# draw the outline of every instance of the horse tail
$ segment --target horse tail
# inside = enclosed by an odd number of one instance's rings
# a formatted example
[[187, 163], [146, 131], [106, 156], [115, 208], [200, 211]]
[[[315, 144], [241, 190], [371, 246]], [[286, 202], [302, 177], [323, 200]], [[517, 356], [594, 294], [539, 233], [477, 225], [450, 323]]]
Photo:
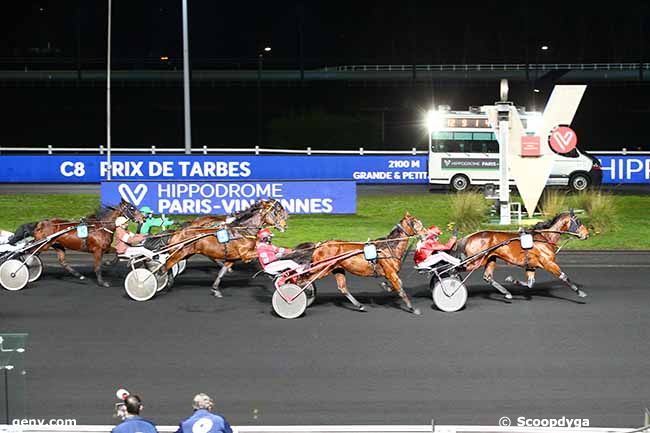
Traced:
[[32, 237], [37, 226], [39, 222], [32, 222], [23, 224], [17, 228], [13, 236], [8, 239], [8, 242], [13, 245], [18, 242], [28, 237]]

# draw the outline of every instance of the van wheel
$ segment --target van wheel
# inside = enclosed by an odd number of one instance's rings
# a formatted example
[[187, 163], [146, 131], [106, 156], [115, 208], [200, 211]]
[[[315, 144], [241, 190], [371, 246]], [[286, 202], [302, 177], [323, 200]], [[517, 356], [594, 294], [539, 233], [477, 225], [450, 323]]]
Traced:
[[575, 192], [581, 192], [587, 190], [591, 184], [591, 178], [586, 174], [582, 173], [578, 173], [571, 176], [569, 183], [570, 188]]
[[467, 190], [468, 187], [470, 183], [468, 177], [464, 175], [460, 174], [456, 174], [458, 175], [453, 176], [450, 183], [451, 190], [457, 192], [461, 192]]

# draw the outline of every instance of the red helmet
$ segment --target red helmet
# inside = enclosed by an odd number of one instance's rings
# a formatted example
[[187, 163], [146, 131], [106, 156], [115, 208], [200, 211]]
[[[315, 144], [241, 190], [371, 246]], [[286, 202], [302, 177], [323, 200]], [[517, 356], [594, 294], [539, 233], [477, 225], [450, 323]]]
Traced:
[[442, 233], [442, 232], [437, 226], [433, 225], [428, 228], [428, 232], [427, 239], [431, 239], [436, 236], [440, 236]]
[[261, 241], [263, 241], [267, 239], [267, 238], [270, 239], [273, 235], [271, 231], [267, 228], [265, 228], [257, 232], [257, 239]]

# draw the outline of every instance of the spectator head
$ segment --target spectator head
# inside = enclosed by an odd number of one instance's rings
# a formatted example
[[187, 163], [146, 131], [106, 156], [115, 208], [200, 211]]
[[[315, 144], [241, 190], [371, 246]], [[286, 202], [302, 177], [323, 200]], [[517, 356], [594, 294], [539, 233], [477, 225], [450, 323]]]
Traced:
[[212, 410], [213, 406], [213, 401], [207, 394], [203, 393], [198, 393], [200, 394], [195, 395], [193, 399], [193, 403], [192, 405], [194, 410], [204, 409], [210, 411]]
[[124, 400], [125, 407], [128, 415], [139, 415], [143, 407], [142, 402], [139, 396], [131, 394]]

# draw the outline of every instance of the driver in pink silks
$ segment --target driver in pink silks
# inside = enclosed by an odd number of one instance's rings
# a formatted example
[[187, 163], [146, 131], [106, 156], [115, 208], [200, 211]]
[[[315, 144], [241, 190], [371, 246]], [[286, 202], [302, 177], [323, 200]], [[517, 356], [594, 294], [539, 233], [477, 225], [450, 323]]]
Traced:
[[272, 245], [272, 239], [273, 233], [267, 228], [260, 230], [257, 234], [257, 244], [256, 249], [259, 261], [266, 273], [274, 275], [289, 269], [293, 270], [301, 267], [302, 266], [292, 260], [277, 260], [282, 256], [292, 252], [291, 249], [279, 247]]
[[418, 242], [414, 258], [417, 268], [421, 268], [423, 269], [432, 267], [441, 261], [444, 261], [453, 265], [456, 266], [460, 264], [460, 260], [457, 258], [450, 255], [445, 252], [451, 249], [456, 241], [456, 235], [452, 236], [446, 244], [439, 243], [438, 239], [442, 232], [437, 226], [431, 226], [428, 230], [428, 234], [425, 240]]

